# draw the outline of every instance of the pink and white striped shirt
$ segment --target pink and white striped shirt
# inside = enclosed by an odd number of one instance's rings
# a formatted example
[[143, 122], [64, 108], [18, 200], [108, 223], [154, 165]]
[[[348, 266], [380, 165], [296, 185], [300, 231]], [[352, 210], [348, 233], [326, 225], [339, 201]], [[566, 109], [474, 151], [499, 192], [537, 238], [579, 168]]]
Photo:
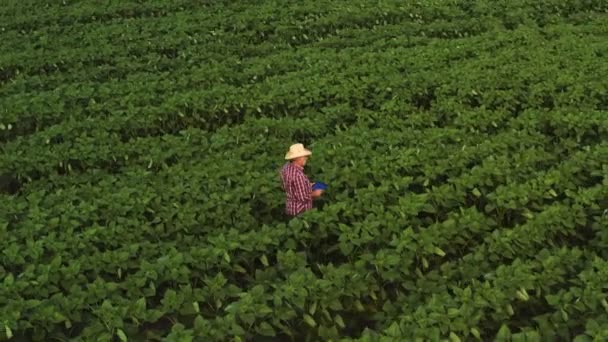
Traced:
[[305, 174], [302, 167], [290, 162], [284, 165], [281, 171], [281, 177], [284, 189], [286, 193], [286, 203], [285, 210], [287, 215], [294, 216], [298, 215], [307, 210], [312, 209], [313, 203], [311, 192], [312, 192], [312, 184]]

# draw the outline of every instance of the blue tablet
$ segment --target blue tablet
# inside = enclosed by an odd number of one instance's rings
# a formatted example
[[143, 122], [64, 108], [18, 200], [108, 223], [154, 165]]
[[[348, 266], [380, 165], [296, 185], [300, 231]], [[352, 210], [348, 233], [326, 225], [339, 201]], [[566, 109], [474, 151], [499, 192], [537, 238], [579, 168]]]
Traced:
[[328, 186], [325, 183], [321, 182], [317, 182], [313, 184], [312, 189], [313, 190], [326, 190]]

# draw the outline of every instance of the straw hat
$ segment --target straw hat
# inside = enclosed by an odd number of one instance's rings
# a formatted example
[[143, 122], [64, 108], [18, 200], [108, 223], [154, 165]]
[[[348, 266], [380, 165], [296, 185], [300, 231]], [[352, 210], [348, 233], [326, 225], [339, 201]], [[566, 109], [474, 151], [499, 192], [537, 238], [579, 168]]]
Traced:
[[285, 157], [286, 160], [289, 160], [305, 156], [309, 156], [313, 153], [311, 151], [304, 148], [303, 144], [299, 143], [293, 145], [291, 145]]

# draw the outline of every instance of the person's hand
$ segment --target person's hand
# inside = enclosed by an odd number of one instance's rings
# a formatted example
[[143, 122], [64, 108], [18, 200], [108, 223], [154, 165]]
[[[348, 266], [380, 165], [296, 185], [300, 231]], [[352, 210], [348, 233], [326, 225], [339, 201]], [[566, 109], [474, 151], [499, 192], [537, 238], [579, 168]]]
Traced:
[[313, 190], [311, 194], [313, 198], [316, 198], [321, 196], [323, 192], [323, 190]]

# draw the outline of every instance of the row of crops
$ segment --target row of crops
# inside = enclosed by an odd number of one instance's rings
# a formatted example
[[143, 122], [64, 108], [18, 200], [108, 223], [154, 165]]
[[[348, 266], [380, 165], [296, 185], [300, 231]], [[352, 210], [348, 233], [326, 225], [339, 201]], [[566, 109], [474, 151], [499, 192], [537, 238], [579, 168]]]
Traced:
[[[394, 1], [157, 1], [88, 2], [67, 0], [50, 4], [14, 1], [0, 8], [0, 285], [0, 340], [130, 341], [421, 340], [555, 340], [600, 341], [608, 338], [608, 63], [608, 4], [604, 1], [428, 1], [409, 3]], [[306, 174], [331, 186], [313, 210], [288, 221], [282, 213], [284, 198], [276, 171], [289, 144], [301, 142], [314, 151]]]

